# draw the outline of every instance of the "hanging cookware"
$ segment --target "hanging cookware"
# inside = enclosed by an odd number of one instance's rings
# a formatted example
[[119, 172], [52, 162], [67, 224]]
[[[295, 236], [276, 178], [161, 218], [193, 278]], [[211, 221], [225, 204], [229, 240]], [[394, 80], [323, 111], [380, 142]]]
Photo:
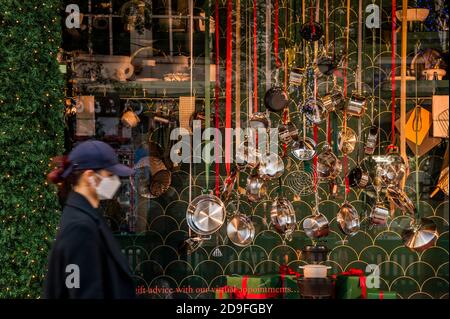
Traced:
[[379, 163], [377, 169], [377, 176], [379, 176], [385, 185], [396, 185], [400, 183], [406, 173], [406, 165], [404, 160], [400, 154], [394, 149], [384, 156], [379, 156], [374, 159]]
[[323, 262], [327, 260], [328, 249], [326, 246], [322, 245], [306, 245], [302, 250], [301, 255], [301, 259], [308, 263], [309, 264], [317, 264]]
[[329, 224], [328, 220], [325, 215], [319, 212], [316, 207], [312, 216], [304, 219], [303, 224], [303, 229], [305, 233], [309, 238], [313, 239], [317, 239], [322, 237], [326, 237], [329, 233]]
[[295, 211], [291, 203], [287, 198], [283, 197], [277, 197], [273, 202], [271, 208], [271, 220], [274, 227], [277, 232], [285, 236], [285, 239], [290, 240], [292, 239], [292, 235], [295, 230], [296, 226], [296, 218]]
[[367, 105], [367, 99], [363, 96], [357, 93], [352, 93], [352, 94], [347, 100], [345, 106], [345, 110], [347, 113], [347, 115], [351, 115], [357, 117], [361, 117], [364, 115]]
[[342, 109], [345, 103], [345, 99], [343, 94], [340, 90], [336, 89], [333, 89], [333, 90], [322, 97], [322, 102], [325, 108], [328, 112], [331, 112]]
[[329, 145], [325, 145], [322, 152], [318, 155], [317, 160], [317, 174], [320, 179], [330, 180], [334, 180], [338, 176], [342, 170], [342, 163], [332, 151], [331, 147]]
[[224, 223], [226, 215], [226, 210], [224, 204], [219, 198], [211, 194], [206, 194], [196, 197], [189, 205], [186, 214], [187, 223], [191, 230], [200, 235], [209, 235], [217, 231]]
[[374, 152], [376, 147], [378, 136], [379, 130], [377, 126], [371, 126], [369, 133], [367, 137], [366, 143], [364, 148], [365, 154], [370, 155], [372, 155]]
[[328, 112], [323, 103], [320, 99], [312, 98], [307, 98], [301, 107], [301, 112], [306, 115], [305, 116], [307, 120], [313, 124], [319, 124], [323, 122], [327, 117]]
[[285, 144], [290, 144], [294, 139], [294, 141], [298, 140], [299, 134], [299, 132], [297, 128], [292, 122], [288, 122], [287, 124], [280, 124], [278, 128], [278, 132], [280, 141]]
[[183, 241], [181, 245], [178, 249], [179, 254], [182, 255], [190, 255], [198, 249], [200, 248], [203, 243], [205, 239], [206, 238], [204, 238], [200, 236], [192, 236], [194, 237], [190, 237]]
[[131, 107], [128, 104], [121, 118], [122, 123], [131, 128], [133, 128], [137, 126], [139, 124], [140, 120], [136, 113], [135, 113]]
[[225, 179], [223, 187], [221, 194], [221, 198], [223, 201], [227, 201], [230, 198], [234, 188], [237, 178], [237, 169], [232, 169], [229, 176]]
[[273, 112], [279, 112], [281, 111], [288, 105], [289, 101], [287, 94], [283, 88], [278, 86], [274, 86], [267, 91], [265, 95], [265, 104], [266, 108]]
[[349, 154], [352, 153], [356, 146], [357, 140], [357, 136], [355, 132], [351, 128], [347, 127], [346, 128], [340, 131], [338, 137], [338, 147], [341, 152], [345, 154]]
[[436, 224], [432, 220], [428, 218], [421, 218], [421, 222], [419, 224], [413, 223], [409, 228], [405, 229], [402, 233], [402, 239], [406, 247], [414, 251], [421, 252], [425, 250], [434, 245], [438, 237], [438, 233]]
[[321, 55], [317, 60], [315, 71], [316, 74], [326, 76], [331, 76], [334, 72], [337, 69], [338, 65], [337, 61], [331, 57], [326, 55]]
[[240, 213], [239, 206], [240, 201], [238, 197], [237, 204], [236, 213], [232, 216], [227, 225], [227, 235], [231, 242], [240, 247], [245, 247], [251, 244], [254, 238], [255, 234], [255, 228], [251, 218], [245, 215]]
[[255, 145], [253, 145], [249, 141], [248, 137], [246, 136], [243, 141], [238, 148], [236, 156], [236, 164], [238, 168], [242, 170], [248, 168], [252, 169], [257, 167], [259, 164], [261, 156], [260, 152], [256, 149]]
[[410, 214], [414, 214], [415, 206], [411, 199], [407, 196], [407, 194], [398, 187], [393, 185], [389, 185], [386, 190], [386, 195], [387, 197], [390, 201], [392, 203], [398, 208], [404, 212], [406, 212]]
[[314, 42], [319, 40], [323, 35], [323, 29], [322, 27], [319, 23], [311, 21], [310, 22], [304, 23], [301, 27], [300, 34], [303, 39], [310, 42]]
[[237, 246], [241, 247], [245, 247], [251, 244], [254, 238], [255, 234], [255, 229], [253, 224], [251, 220], [248, 216], [238, 213], [237, 213], [229, 220], [227, 227], [227, 235], [231, 242]]
[[349, 184], [352, 187], [357, 187], [362, 189], [366, 188], [369, 183], [370, 179], [370, 176], [368, 172], [364, 170], [358, 165], [351, 170], [348, 176]]
[[246, 193], [249, 201], [253, 202], [257, 202], [264, 198], [267, 194], [267, 186], [265, 180], [262, 178], [257, 174], [252, 174], [247, 178]]
[[371, 212], [369, 216], [369, 220], [370, 224], [375, 225], [386, 225], [388, 217], [389, 217], [389, 209], [383, 205], [383, 203], [379, 201], [377, 201], [377, 202], [372, 208]]
[[447, 196], [449, 196], [449, 167], [447, 166], [441, 173], [435, 189], [432, 193], [431, 192], [430, 198], [434, 197], [439, 190], [440, 190]]
[[294, 142], [291, 148], [291, 152], [294, 156], [296, 158], [301, 161], [308, 161], [312, 159], [313, 159], [316, 154], [316, 144], [314, 140], [311, 138], [307, 137], [305, 138], [304, 138]]
[[359, 231], [360, 227], [360, 220], [358, 212], [356, 210], [349, 202], [345, 201], [341, 206], [338, 212], [337, 217], [337, 221], [339, 228], [344, 234], [349, 236], [353, 236]]
[[331, 266], [312, 264], [311, 265], [299, 266], [300, 269], [303, 269], [303, 274], [304, 278], [327, 278], [327, 273], [328, 269], [331, 269]]
[[252, 114], [249, 120], [249, 126], [252, 128], [259, 129], [257, 128], [262, 128], [266, 129], [270, 127], [270, 120], [267, 113], [265, 112], [256, 112]]
[[270, 153], [260, 157], [260, 163], [258, 167], [258, 172], [261, 178], [268, 180], [269, 179], [274, 179], [280, 177], [284, 172], [284, 164], [282, 158], [278, 154], [274, 153]]
[[159, 158], [155, 156], [146, 156], [140, 160], [134, 167], [134, 174], [131, 180], [139, 195], [145, 198], [154, 198], [158, 197], [164, 193], [169, 189], [171, 182], [171, 172], [166, 167], [163, 161]]

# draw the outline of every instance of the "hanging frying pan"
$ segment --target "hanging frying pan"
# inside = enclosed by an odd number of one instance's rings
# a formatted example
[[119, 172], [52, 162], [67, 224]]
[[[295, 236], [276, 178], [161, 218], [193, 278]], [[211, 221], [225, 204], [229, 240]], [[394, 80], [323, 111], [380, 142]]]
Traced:
[[251, 244], [254, 238], [255, 234], [255, 228], [251, 218], [241, 213], [239, 209], [239, 198], [238, 198], [236, 211], [229, 221], [227, 227], [227, 235], [231, 242], [237, 246], [241, 247], [245, 247]]
[[425, 250], [434, 245], [438, 237], [437, 227], [435, 223], [431, 219], [425, 218], [421, 218], [421, 222], [418, 224], [415, 222], [402, 232], [402, 239], [406, 247], [414, 251], [421, 252]]
[[279, 112], [283, 110], [284, 108], [288, 106], [289, 100], [287, 94], [283, 88], [278, 86], [275, 86], [271, 88], [265, 93], [265, 104], [266, 108], [273, 112]]
[[311, 21], [310, 22], [304, 23], [301, 27], [300, 34], [303, 39], [310, 42], [314, 42], [319, 40], [323, 35], [323, 29], [322, 27], [319, 23]]
[[345, 129], [340, 131], [338, 137], [338, 147], [341, 152], [345, 154], [349, 154], [352, 153], [356, 146], [357, 140], [357, 136], [355, 132], [350, 128], [346, 127]]
[[341, 206], [338, 212], [337, 217], [337, 221], [339, 228], [344, 234], [349, 236], [353, 236], [359, 231], [360, 227], [360, 221], [358, 212], [356, 210], [349, 202], [345, 201]]
[[217, 197], [211, 194], [197, 196], [189, 205], [186, 214], [186, 218], [188, 225], [191, 229], [191, 230], [200, 235], [209, 235], [217, 231], [224, 223], [226, 215], [226, 210], [222, 201]]

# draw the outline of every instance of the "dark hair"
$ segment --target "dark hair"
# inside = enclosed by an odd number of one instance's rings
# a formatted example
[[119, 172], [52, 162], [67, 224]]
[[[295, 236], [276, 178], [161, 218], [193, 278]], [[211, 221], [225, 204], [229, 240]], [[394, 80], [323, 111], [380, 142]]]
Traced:
[[47, 176], [47, 180], [52, 183], [58, 186], [58, 196], [62, 202], [67, 198], [68, 195], [75, 185], [77, 185], [82, 175], [86, 170], [74, 170], [66, 177], [61, 176], [70, 165], [70, 161], [69, 161], [67, 156], [58, 156], [53, 158], [52, 159], [51, 164], [54, 168]]

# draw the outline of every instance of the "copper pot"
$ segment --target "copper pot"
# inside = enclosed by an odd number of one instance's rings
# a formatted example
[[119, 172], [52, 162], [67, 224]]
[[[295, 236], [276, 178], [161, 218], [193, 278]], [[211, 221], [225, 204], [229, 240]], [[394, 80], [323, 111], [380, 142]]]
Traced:
[[327, 236], [329, 233], [329, 224], [328, 220], [325, 215], [321, 213], [316, 209], [314, 212], [313, 216], [306, 218], [303, 222], [303, 229], [305, 233], [308, 237], [312, 239], [316, 239]]
[[344, 97], [341, 91], [334, 89], [333, 90], [322, 97], [322, 102], [325, 108], [328, 112], [333, 112], [333, 111], [342, 109], [344, 105], [345, 101]]
[[318, 155], [317, 160], [317, 174], [320, 179], [333, 180], [339, 175], [342, 169], [342, 163], [332, 151], [330, 145], [325, 145], [323, 152]]
[[389, 209], [384, 206], [381, 202], [377, 202], [372, 208], [371, 212], [369, 216], [370, 224], [375, 225], [386, 225], [387, 221], [387, 219], [389, 216]]
[[349, 154], [352, 153], [356, 146], [357, 140], [357, 136], [355, 132], [350, 128], [346, 127], [345, 130], [341, 130], [339, 133], [338, 138], [338, 147], [341, 152], [345, 154]]

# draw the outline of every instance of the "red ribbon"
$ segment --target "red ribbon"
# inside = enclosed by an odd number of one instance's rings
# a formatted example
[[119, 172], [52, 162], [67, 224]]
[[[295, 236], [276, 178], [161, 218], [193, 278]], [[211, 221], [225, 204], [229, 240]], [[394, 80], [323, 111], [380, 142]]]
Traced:
[[253, 3], [253, 56], [254, 76], [253, 74], [254, 80], [253, 78], [254, 84], [254, 112], [258, 112], [258, 81], [257, 60], [257, 9], [256, 0], [254, 0]]
[[275, 10], [274, 15], [274, 22], [275, 26], [274, 33], [274, 51], [276, 67], [279, 68], [281, 67], [281, 62], [279, 58], [279, 29], [278, 31], [279, 25], [279, 5], [278, 0], [275, 0], [274, 7]]
[[[219, 31], [220, 33], [219, 24], [219, 0], [216, 0], [215, 7], [215, 34], [216, 56], [216, 69], [215, 92], [215, 124], [216, 130], [215, 132], [216, 148], [217, 151], [219, 147], [218, 143], [219, 137], [218, 139], [219, 119], [219, 99], [220, 89], [219, 85], [220, 81], [219, 72], [220, 68], [219, 67], [220, 62], [219, 55]], [[215, 166], [215, 188], [216, 196], [220, 196], [220, 178], [219, 155], [216, 151]]]
[[366, 277], [364, 272], [360, 269], [354, 269], [352, 268], [347, 271], [340, 274], [338, 275], [343, 276], [358, 276], [359, 278], [359, 282], [361, 289], [362, 298], [365, 299], [367, 298], [367, 294]]
[[227, 12], [226, 47], [226, 105], [225, 136], [225, 163], [227, 175], [230, 175], [231, 145], [231, 124], [232, 102], [232, 20], [233, 4], [232, 0], [227, 0]]
[[[318, 160], [317, 153], [314, 157], [313, 161], [313, 165], [314, 169], [313, 168], [314, 186], [314, 192], [316, 192], [317, 188], [317, 167], [317, 162]], [[314, 138], [314, 140], [317, 146], [318, 138], [318, 128], [317, 124], [314, 124], [313, 132]]]
[[248, 276], [243, 276], [242, 279], [242, 288], [240, 289], [236, 287], [228, 286], [224, 286], [226, 287], [219, 288], [219, 299], [223, 299], [223, 293], [226, 292], [230, 293], [231, 297], [234, 299], [261, 299], [276, 298], [278, 295], [278, 293], [248, 293], [247, 284], [248, 280]]
[[396, 94], [395, 72], [396, 64], [396, 0], [392, 0], [392, 13], [391, 17], [392, 29], [392, 40], [391, 38], [392, 43], [391, 64], [391, 129], [392, 137], [391, 144], [395, 146], [395, 116]]
[[379, 292], [379, 299], [382, 300], [383, 300], [384, 296], [383, 292], [381, 289]]
[[295, 275], [297, 279], [301, 277], [301, 274], [295, 271], [286, 265], [280, 265], [279, 271], [281, 279], [282, 289], [284, 297], [285, 295], [285, 279], [286, 275]]

